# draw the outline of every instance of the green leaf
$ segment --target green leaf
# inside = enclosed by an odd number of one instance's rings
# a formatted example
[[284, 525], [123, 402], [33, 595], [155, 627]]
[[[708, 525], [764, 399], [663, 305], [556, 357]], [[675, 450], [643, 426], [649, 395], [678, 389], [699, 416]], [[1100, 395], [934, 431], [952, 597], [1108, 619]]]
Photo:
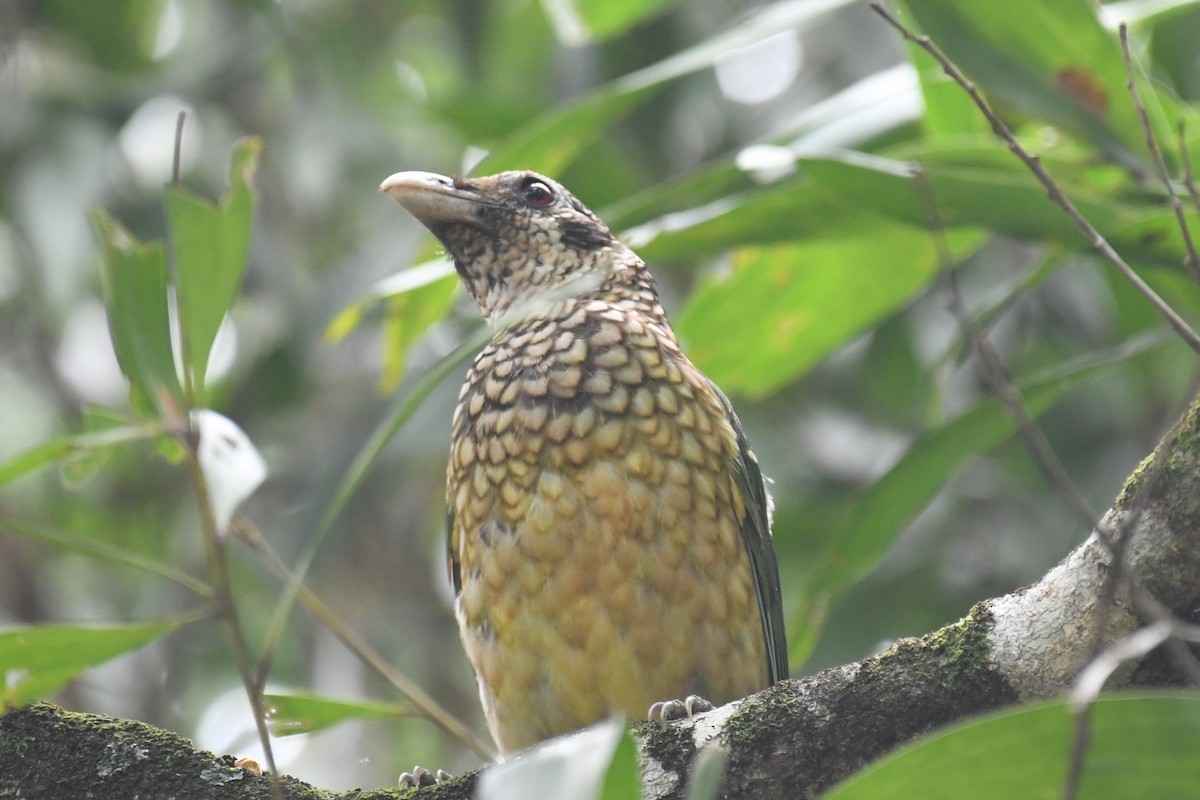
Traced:
[[[966, 92], [945, 73], [940, 64], [922, 48], [906, 39], [904, 45], [912, 65], [916, 68], [925, 108], [921, 121], [922, 128], [930, 137], [983, 136], [991, 135], [990, 125]], [[906, 24], [913, 28], [910, 19], [905, 19]]]
[[60, 437], [21, 453], [0, 465], [0, 487], [8, 482], [55, 462], [63, 463], [71, 472], [66, 477], [83, 478], [78, 470], [91, 468], [95, 459], [103, 456], [109, 448], [156, 436], [162, 433], [161, 426], [154, 424], [122, 425], [76, 436]]
[[84, 410], [84, 423], [85, 433], [70, 440], [73, 446], [59, 461], [60, 474], [66, 487], [77, 487], [89, 480], [109, 459], [114, 449], [131, 442], [162, 435], [163, 429], [161, 425], [155, 424], [129, 425], [125, 416], [108, 409], [99, 407], [89, 407]]
[[[601, 216], [615, 232], [652, 222], [646, 229], [648, 233], [657, 228], [663, 231], [670, 230], [659, 218], [684, 210], [695, 209], [753, 191], [757, 188], [751, 177], [735, 163], [732, 158], [727, 158], [708, 168], [654, 183], [602, 210]], [[778, 182], [783, 185], [786, 179]]]
[[1199, 96], [1197, 90], [1200, 85], [1200, 67], [1195, 58], [1195, 43], [1200, 37], [1200, 5], [1195, 0], [1165, 3], [1144, 0], [1131, 9], [1126, 5], [1126, 12], [1141, 13], [1136, 22], [1150, 38], [1149, 54], [1152, 60], [1155, 74], [1165, 79], [1167, 88], [1177, 96], [1193, 101]]
[[65, 457], [73, 448], [71, 437], [59, 437], [18, 454], [0, 465], [0, 486], [43, 467]]
[[195, 404], [203, 405], [203, 386], [210, 352], [221, 323], [231, 308], [240, 288], [248, 253], [256, 198], [251, 182], [263, 144], [256, 137], [240, 140], [233, 150], [229, 173], [229, 187], [218, 205], [177, 186], [166, 187], [165, 200], [177, 277], [177, 299], [184, 345], [184, 363], [191, 374], [198, 397]]
[[664, 9], [678, 0], [543, 0], [543, 4], [555, 25], [561, 39], [568, 43], [576, 45], [585, 43], [590, 39], [607, 39], [623, 32], [645, 18]]
[[333, 498], [327, 506], [318, 527], [309, 539], [295, 569], [276, 605], [264, 636], [263, 653], [271, 653], [282, 634], [290, 611], [301, 588], [304, 577], [322, 543], [350, 499], [359, 489], [388, 444], [444, 379], [483, 347], [491, 336], [489, 329], [481, 327], [475, 335], [439, 361], [415, 384], [405, 398], [387, 418], [376, 427], [368, 441], [364, 443], [338, 483]]
[[840, 195], [804, 176], [781, 181], [766, 188], [726, 195], [710, 203], [665, 215], [627, 231], [624, 240], [649, 262], [665, 262], [710, 258], [736, 246], [794, 241], [821, 236], [836, 238], [841, 232], [851, 236], [865, 225], [878, 224], [872, 217], [864, 221], [861, 214], [847, 205]]
[[641, 789], [641, 773], [639, 767], [636, 743], [630, 731], [626, 729], [624, 733], [619, 739], [607, 770], [604, 775], [598, 800], [640, 800], [642, 796]]
[[[860, 154], [802, 160], [804, 168], [826, 189], [839, 194], [843, 203], [883, 214], [894, 220], [930, 227], [929, 199], [936, 199], [940, 223], [946, 227], [977, 226], [1030, 241], [1052, 240], [1075, 251], [1092, 247], [1060, 207], [1049, 200], [1043, 187], [1028, 170], [1002, 147], [990, 144], [952, 150], [932, 149], [912, 154], [923, 163], [926, 186], [920, 184], [916, 163]], [[1171, 211], [1124, 204], [1100, 194], [1095, 186], [1075, 185], [1059, 177], [1059, 183], [1081, 213], [1128, 258], [1139, 257], [1165, 265], [1179, 265], [1186, 253]]]
[[[910, 744], [870, 766], [824, 795], [824, 800], [956, 799], [1059, 798], [1063, 789], [1075, 732], [1075, 719], [1065, 701], [1054, 701], [1020, 708], [1004, 710], [951, 727]], [[1130, 798], [1184, 798], [1200, 796], [1200, 700], [1191, 693], [1164, 693], [1109, 696], [1096, 701], [1090, 708], [1090, 739], [1078, 796], [1090, 800], [1126, 800]]]
[[4, 675], [5, 685], [3, 698], [6, 705], [23, 705], [58, 691], [84, 669], [104, 662], [122, 653], [139, 648], [172, 631], [186, 620], [172, 619], [144, 623], [88, 626], [47, 625], [18, 628], [0, 631], [0, 675]]
[[[954, 474], [973, 458], [999, 445], [1015, 433], [1016, 425], [999, 399], [991, 396], [949, 422], [921, 436], [896, 464], [862, 495], [843, 524], [831, 531], [829, 548], [824, 558], [818, 560], [812, 582], [814, 592], [834, 591], [861, 577], [883, 557], [896, 536], [928, 503]], [[1068, 390], [1165, 342], [1163, 336], [1142, 336], [1119, 347], [1070, 362], [1045, 375], [1023, 383], [1020, 388], [1025, 412], [1033, 419], [1046, 412]]]
[[437, 259], [404, 270], [377, 283], [364, 295], [343, 309], [326, 328], [324, 336], [327, 342], [338, 342], [358, 327], [369, 313], [381, 304], [397, 296], [421, 289], [431, 284], [443, 281], [452, 286], [457, 280], [452, 263], [445, 259]]
[[[1032, 114], [1061, 126], [1100, 146], [1116, 159], [1142, 173], [1149, 173], [1148, 153], [1141, 127], [1125, 87], [1127, 76], [1116, 35], [1100, 26], [1094, 5], [1086, 0], [1013, 0], [1003, 3], [962, 3], [955, 0], [906, 0], [906, 5], [922, 30], [973, 80], [996, 99], [1021, 112]], [[1159, 133], [1169, 134], [1169, 127], [1163, 126]]]
[[342, 310], [326, 328], [325, 337], [327, 341], [339, 341], [359, 326], [372, 310], [382, 304], [386, 309], [385, 320], [384, 369], [379, 382], [385, 391], [394, 390], [401, 382], [406, 372], [408, 351], [431, 326], [443, 318], [452, 306], [459, 282], [451, 263], [443, 258], [402, 271], [378, 283], [364, 296]]
[[49, 30], [54, 30], [78, 52], [82, 63], [87, 63], [120, 81], [141, 75], [156, 62], [153, 45], [160, 25], [161, 7], [153, 0], [114, 0], [106, 5], [101, 15], [91, 4], [82, 4], [69, 0], [48, 0], [39, 4], [39, 22]]
[[621, 77], [578, 100], [539, 116], [527, 126], [516, 131], [490, 153], [472, 172], [486, 174], [511, 169], [530, 169], [552, 175], [559, 174], [601, 136], [603, 131], [639, 104], [647, 101], [671, 81], [714, 65], [719, 58], [732, 50], [752, 44], [774, 33], [796, 27], [811, 19], [850, 4], [853, 0], [785, 0], [758, 11], [728, 30], [650, 66]]
[[[805, 240], [794, 244], [741, 250], [735, 253], [732, 273], [707, 280], [697, 287], [677, 319], [677, 329], [695, 363], [725, 390], [764, 395], [792, 381], [879, 319], [904, 305], [929, 282], [939, 269], [934, 244], [926, 232], [903, 226], [878, 222], [864, 225], [860, 235]], [[887, 265], [880, 264], [879, 253], [887, 253]]]
[[620, 119], [640, 103], [646, 101], [656, 93], [659, 84], [629, 86], [619, 82], [602, 88], [585, 97], [539, 115], [532, 123], [516, 131], [488, 155], [472, 172], [486, 174], [512, 169], [528, 169], [552, 175], [559, 174], [589, 146], [599, 138], [605, 129]]
[[[755, 143], [721, 157], [710, 164], [670, 178], [645, 183], [640, 189], [602, 209], [601, 216], [616, 232], [641, 225], [670, 232], [672, 218], [708, 207], [718, 209], [732, 201], [751, 203], [755, 194], [784, 196], [767, 204], [770, 208], [788, 197], [813, 191], [812, 181], [786, 171], [789, 162], [794, 165], [799, 154], [812, 151], [815, 141], [820, 151], [890, 133], [911, 121], [898, 111], [892, 100], [911, 87], [911, 78], [901, 66], [867, 77], [781, 124], [782, 131], [764, 142]], [[824, 193], [839, 206], [837, 214], [826, 218], [791, 215], [791, 225], [824, 227], [856, 212], [831, 192]], [[746, 213], [744, 221], [752, 225], [760, 222], [757, 216]], [[800, 237], [782, 235], [782, 229], [775, 239]]]
[[0, 530], [7, 534], [20, 536], [41, 541], [66, 550], [111, 563], [140, 570], [180, 584], [204, 598], [211, 599], [214, 593], [208, 585], [173, 566], [147, 557], [139, 553], [99, 540], [66, 533], [41, 526], [11, 521], [0, 521]]
[[434, 324], [443, 318], [452, 306], [459, 283], [457, 277], [453, 275], [447, 278], [407, 292], [389, 297], [386, 302], [387, 308], [384, 321], [385, 347], [384, 368], [380, 378], [381, 388], [385, 391], [392, 391], [399, 387], [406, 373], [408, 351], [417, 340]]
[[336, 699], [313, 694], [293, 694], [287, 695], [269, 694], [264, 696], [267, 708], [267, 714], [273, 735], [282, 736], [314, 732], [351, 719], [368, 720], [405, 717], [414, 714], [410, 706], [362, 700], [348, 700]]
[[99, 209], [89, 214], [102, 251], [102, 281], [110, 331], [119, 366], [130, 382], [133, 406], [146, 413], [169, 419], [179, 417], [182, 395], [172, 350], [168, 308], [168, 282], [165, 252], [161, 243], [141, 244], [118, 222]]

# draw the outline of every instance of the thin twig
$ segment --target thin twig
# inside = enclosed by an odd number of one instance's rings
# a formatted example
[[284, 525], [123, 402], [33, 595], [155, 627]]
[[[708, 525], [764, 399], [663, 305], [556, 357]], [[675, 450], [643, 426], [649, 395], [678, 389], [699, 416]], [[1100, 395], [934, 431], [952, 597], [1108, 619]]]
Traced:
[[1071, 705], [1078, 714], [1097, 698], [1103, 687], [1114, 672], [1126, 663], [1144, 657], [1177, 634], [1169, 617], [1139, 628], [1104, 649], [1092, 659], [1078, 677], [1069, 696]]
[[[1075, 514], [1091, 528], [1112, 557], [1111, 569], [1097, 597], [1095, 638], [1088, 661], [1097, 664], [1121, 584], [1128, 585], [1134, 607], [1155, 622], [1132, 635], [1144, 647], [1163, 643], [1190, 679], [1200, 682], [1200, 664], [1185, 643], [1200, 638], [1200, 628], [1179, 620], [1130, 575], [1124, 562], [1128, 543], [1144, 510], [1133, 509], [1111, 541], [1035, 425], [1031, 421], [999, 356], [966, 312], [952, 270], [944, 268], [951, 262], [928, 177], [922, 169], [917, 176], [927, 202], [944, 275], [950, 291], [951, 308], [979, 354], [993, 388], [1014, 419], [1035, 464]], [[1062, 208], [1098, 251], [1144, 294], [1174, 329], [1195, 350], [1200, 353], [1200, 339], [1175, 312], [1150, 289], [1067, 198], [1037, 158], [1022, 147], [978, 91], [927, 36], [916, 36], [875, 1], [871, 8], [901, 34], [931, 55], [949, 76], [967, 92], [998, 135], [1043, 184], [1051, 200]], [[1089, 701], [1076, 711], [1075, 729], [1062, 798], [1072, 800], [1077, 796], [1091, 740]], [[1187, 228], [1136, 90], [1126, 34], [1122, 28], [1122, 42], [1130, 78], [1130, 87], [1161, 177], [1172, 196], [1188, 248], [1190, 269], [1195, 274], [1197, 262]], [[1196, 192], [1181, 124], [1180, 135], [1186, 182], [1192, 201], [1200, 208], [1200, 195]], [[1110, 667], [1115, 657], [1137, 657], [1137, 649], [1127, 645], [1121, 654], [1111, 650], [1109, 659], [1094, 668]], [[1160, 464], [1148, 481], [1162, 480]], [[1146, 484], [1146, 493], [1152, 496], [1151, 484]]]
[[1087, 704], [1075, 714], [1075, 723], [1068, 763], [1068, 769], [1061, 796], [1063, 800], [1074, 800], [1077, 796], [1086, 761], [1086, 756], [1091, 744], [1091, 738], [1090, 715], [1091, 705]]
[[[380, 653], [358, 635], [303, 583], [299, 583], [297, 598], [313, 616], [353, 653], [408, 698], [420, 714], [446, 731], [487, 761], [496, 761], [496, 756], [493, 750], [460, 721], [430, 697], [414, 682], [388, 662]], [[287, 585], [294, 581], [294, 575], [271, 548], [257, 528], [241, 515], [234, 517], [233, 531], [240, 540], [262, 557], [270, 570]]]
[[[986, 381], [1013, 420], [1029, 454], [1044, 478], [1087, 529], [1098, 530], [1098, 519], [1030, 416], [1003, 360], [968, 312], [959, 289], [951, 253], [945, 239], [945, 232], [933, 188], [924, 169], [918, 165], [915, 179], [937, 252], [940, 275], [946, 287], [949, 308], [965, 338], [981, 360]], [[1067, 775], [1062, 794], [1063, 800], [1074, 800], [1090, 743], [1090, 706], [1086, 705], [1077, 712]], [[1115, 599], [1116, 586], [1113, 582], [1120, 570], [1115, 568], [1109, 574], [1105, 589], [1098, 598], [1096, 640], [1102, 641]]]
[[284, 627], [308, 571], [322, 542], [332, 529], [339, 515], [392, 438], [447, 375], [481, 348], [492, 337], [488, 328], [482, 327], [476, 334], [471, 336], [454, 351], [440, 360], [413, 388], [394, 413], [377, 428], [359, 452], [343, 477], [315, 532], [311, 536], [295, 568], [290, 574], [267, 627], [257, 669], [257, 681], [260, 686], [264, 684], [268, 675], [274, 650], [283, 634]]
[[[1072, 694], [1072, 704], [1076, 718], [1075, 733], [1062, 794], [1063, 800], [1073, 800], [1077, 797], [1090, 741], [1090, 705], [1107, 680], [1121, 663], [1141, 658], [1157, 646], [1163, 646], [1182, 674], [1195, 684], [1200, 686], [1200, 663], [1187, 643], [1200, 641], [1200, 627], [1186, 622], [1178, 617], [1141, 584], [1137, 577], [1129, 572], [1125, 557], [1129, 545], [1147, 510], [1148, 498], [1159, 496], [1164, 476], [1164, 464], [1157, 459], [1144, 471], [1137, 504], [1129, 509], [1113, 537], [1102, 521], [1095, 529], [1096, 538], [1108, 551], [1112, 560], [1097, 598], [1093, 642]], [[1105, 638], [1121, 587], [1125, 588], [1134, 610], [1150, 624], [1136, 630], [1112, 645], [1105, 647]], [[1180, 434], [1179, 422], [1167, 439], [1177, 440]]]
[[1196, 209], [1200, 213], [1200, 191], [1197, 187], [1194, 177], [1189, 150], [1187, 146], [1186, 131], [1186, 120], [1181, 119], [1178, 124], [1179, 149], [1183, 168], [1183, 182], [1188, 191], [1188, 195]]
[[1062, 209], [1098, 252], [1124, 276], [1154, 307], [1180, 337], [1196, 352], [1200, 354], [1200, 337], [1128, 264], [1087, 220], [1068, 198], [1042, 165], [1039, 157], [1028, 152], [1018, 141], [977, 89], [927, 36], [915, 34], [900, 22], [878, 2], [872, 2], [869, 6], [905, 38], [924, 50], [937, 61], [947, 75], [963, 88], [991, 125], [993, 132], [1007, 144], [1009, 150], [1023, 162], [1043, 185], [1050, 200]]
[[[1128, 545], [1142, 518], [1145, 507], [1140, 503], [1126, 514], [1114, 536], [1110, 537], [1102, 521], [1095, 526], [1094, 530], [1098, 540], [1108, 552], [1111, 562], [1097, 596], [1092, 640], [1085, 658], [1085, 665], [1098, 657], [1103, 650], [1112, 615], [1116, 608], [1118, 590], [1122, 584], [1131, 585], [1134, 577], [1127, 574], [1125, 559]], [[1146, 478], [1146, 487], [1156, 486], [1162, 470], [1152, 468], [1153, 473]]]
[[1131, 590], [1135, 604], [1141, 614], [1156, 622], [1164, 622], [1170, 625], [1172, 636], [1166, 643], [1167, 651], [1181, 672], [1193, 685], [1200, 686], [1200, 660], [1187, 643], [1200, 643], [1200, 626], [1181, 619], [1145, 588], [1137, 584], [1132, 584]]
[[[179, 353], [185, 398], [189, 409], [198, 406], [196, 381], [189, 358], [188, 326], [179, 318], [175, 333], [179, 339]], [[182, 139], [187, 115], [186, 109], [181, 108], [177, 117], [174, 142], [172, 174], [172, 184], [177, 186], [180, 180], [181, 166]], [[173, 257], [170, 263], [173, 272], [172, 281], [176, 289], [177, 313], [182, 306], [179, 302], [178, 293], [179, 282], [178, 268]], [[170, 225], [168, 225], [168, 235], [170, 235]]]
[[141, 570], [173, 582], [197, 594], [206, 601], [213, 601], [215, 593], [213, 589], [202, 581], [164, 562], [156, 561], [122, 549], [103, 541], [10, 520], [0, 521], [0, 531], [12, 535], [36, 539], [98, 559]]
[[[200, 434], [191, 414], [180, 414], [182, 433], [187, 452], [187, 462], [196, 502], [208, 562], [213, 581], [213, 598], [216, 614], [225, 629], [231, 652], [249, 702], [276, 800], [284, 800], [284, 793], [275, 761], [268, 728], [262, 689], [255, 680], [244, 631], [233, 597], [231, 579], [222, 534], [214, 517], [208, 483], [199, 459]], [[188, 355], [185, 325], [181, 323], [178, 327], [186, 406], [190, 410], [197, 408], [197, 389]], [[187, 110], [181, 109], [177, 117], [173, 153], [172, 184], [178, 184], [181, 171], [182, 139]]]
[[[1170, 624], [1172, 634], [1165, 644], [1167, 652], [1183, 675], [1194, 684], [1200, 686], [1200, 661], [1187, 643], [1200, 640], [1200, 627], [1182, 620], [1147, 589], [1132, 575], [1126, 575], [1130, 600], [1141, 617], [1157, 624]], [[1135, 506], [1128, 510], [1128, 515], [1123, 522], [1115, 544], [1106, 541], [1102, 527], [1097, 529], [1100, 541], [1111, 548], [1118, 547], [1123, 554], [1138, 522], [1146, 512], [1150, 498], [1162, 496], [1166, 475], [1167, 462], [1159, 455], [1175, 448], [1183, 435], [1186, 417], [1177, 421], [1158, 448], [1150, 464], [1143, 470]], [[1117, 563], [1121, 572], [1126, 572], [1124, 561]]]
[[[999, 353], [991, 345], [966, 310], [957, 282], [932, 186], [925, 171], [919, 168], [915, 176], [938, 250], [940, 268], [948, 289], [951, 311], [982, 361], [988, 382], [1014, 420], [1027, 449], [1041, 473], [1080, 521], [1093, 531], [1112, 557], [1111, 567], [1097, 596], [1094, 638], [1085, 666], [1098, 670], [1124, 654], [1102, 650], [1121, 584], [1131, 587], [1135, 608], [1148, 608], [1151, 600], [1162, 613], [1146, 615], [1157, 621], [1149, 628], [1140, 630], [1139, 643], [1155, 634], [1154, 643], [1165, 643], [1176, 660], [1187, 659], [1181, 670], [1200, 679], [1200, 668], [1184, 642], [1192, 629], [1176, 631], [1175, 625], [1186, 625], [1164, 608], [1128, 574], [1124, 560], [1127, 546], [1142, 512], [1138, 508], [1125, 519], [1115, 538], [1110, 542], [1096, 516], [1029, 415]], [[927, 37], [916, 37], [874, 2], [871, 7], [904, 35], [936, 58], [948, 75], [965, 89], [991, 123], [994, 130], [1034, 172], [1046, 188], [1051, 199], [1060, 205], [1102, 252], [1111, 252], [1119, 269], [1125, 263], [1075, 209], [1044, 170], [1037, 158], [1024, 151], [974, 88]], [[1063, 800], [1076, 799], [1091, 741], [1089, 700], [1076, 709], [1075, 728], [1062, 794]], [[1161, 469], [1148, 480], [1159, 480]], [[1132, 275], [1126, 264], [1122, 271]], [[1110, 658], [1098, 664], [1106, 653]]]
[[915, 178], [937, 249], [941, 274], [946, 285], [950, 309], [964, 335], [978, 355], [984, 368], [984, 376], [1014, 422], [1026, 448], [1040, 473], [1085, 528], [1091, 530], [1096, 528], [1098, 519], [1026, 409], [1020, 394], [1002, 358], [970, 316], [958, 287], [952, 256], [946, 243], [944, 227], [927, 173], [919, 165]]
[[1119, 38], [1128, 79], [1127, 87], [1145, 135], [1147, 144], [1160, 180], [1167, 191], [1168, 201], [1175, 215], [1187, 252], [1184, 265], [1194, 279], [1200, 282], [1200, 258], [1197, 254], [1184, 212], [1152, 128], [1137, 85], [1136, 76], [1128, 39], [1128, 27], [1123, 22], [1119, 27]]
[[172, 173], [172, 185], [179, 185], [181, 174], [181, 163], [182, 137], [187, 111], [181, 108], [177, 117], [174, 143]]
[[197, 502], [205, 548], [214, 583], [217, 614], [225, 628], [231, 651], [250, 704], [259, 739], [277, 800], [284, 800], [266, 721], [266, 710], [262, 693], [255, 680], [242, 625], [233, 598], [226, 551], [212, 509], [207, 481], [198, 457], [199, 431], [191, 423], [189, 418], [187, 438], [188, 453], [187, 462]]
[[[1111, 560], [1096, 597], [1091, 642], [1081, 668], [1080, 679], [1101, 659], [1114, 612], [1117, 610], [1119, 589], [1123, 585], [1132, 587], [1136, 582], [1135, 577], [1128, 572], [1125, 557], [1129, 543], [1144, 512], [1143, 504], [1139, 504], [1126, 515], [1113, 537], [1109, 537], [1102, 519], [1093, 528], [1096, 538], [1108, 552]], [[1074, 703], [1075, 724], [1072, 743], [1061, 796], [1063, 800], [1076, 800], [1082, 778], [1091, 741], [1090, 712], [1093, 695], [1085, 701]], [[1147, 496], [1152, 494], [1151, 487], [1156, 486], [1162, 474], [1162, 469], [1155, 469], [1146, 479]]]

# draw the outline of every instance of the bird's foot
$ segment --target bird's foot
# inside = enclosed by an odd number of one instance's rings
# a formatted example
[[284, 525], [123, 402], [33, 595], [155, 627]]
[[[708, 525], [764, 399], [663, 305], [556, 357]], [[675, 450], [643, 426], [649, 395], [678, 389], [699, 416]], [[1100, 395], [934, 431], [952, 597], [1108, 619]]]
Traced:
[[420, 766], [415, 766], [411, 773], [405, 772], [400, 775], [398, 781], [399, 788], [404, 789], [431, 786], [450, 779], [454, 776], [438, 768], [434, 774]]
[[689, 695], [683, 701], [676, 699], [657, 702], [652, 705], [647, 714], [647, 718], [651, 721], [666, 722], [692, 718], [696, 714], [714, 710], [714, 705], [706, 699], [697, 695]]

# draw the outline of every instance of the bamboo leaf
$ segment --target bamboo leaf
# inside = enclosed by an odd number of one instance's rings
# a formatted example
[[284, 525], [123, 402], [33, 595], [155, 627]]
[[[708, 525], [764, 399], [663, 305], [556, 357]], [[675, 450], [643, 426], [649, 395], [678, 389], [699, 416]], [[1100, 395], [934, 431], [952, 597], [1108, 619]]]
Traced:
[[0, 631], [0, 674], [5, 677], [4, 699], [5, 705], [22, 705], [58, 691], [85, 669], [102, 663], [122, 653], [139, 648], [172, 631], [187, 620], [177, 618], [140, 623], [89, 626], [47, 625], [17, 628]]
[[229, 186], [220, 203], [215, 204], [180, 187], [170, 185], [165, 191], [165, 201], [177, 274], [177, 297], [184, 344], [184, 360], [192, 375], [197, 392], [196, 405], [203, 405], [203, 385], [210, 352], [220, 326], [238, 294], [248, 255], [256, 197], [250, 182], [256, 169], [262, 146], [260, 139], [248, 138], [240, 141], [233, 150], [229, 173]]
[[130, 382], [133, 406], [143, 413], [165, 418], [178, 418], [182, 395], [172, 350], [168, 306], [168, 279], [165, 252], [161, 243], [142, 244], [118, 222], [100, 210], [94, 210], [90, 216], [102, 253], [102, 281], [111, 337], [121, 370]]
[[269, 694], [264, 696], [272, 731], [276, 736], [283, 736], [315, 732], [348, 720], [371, 720], [404, 717], [415, 713], [409, 706], [374, 701], [337, 699], [309, 693], [292, 694]]

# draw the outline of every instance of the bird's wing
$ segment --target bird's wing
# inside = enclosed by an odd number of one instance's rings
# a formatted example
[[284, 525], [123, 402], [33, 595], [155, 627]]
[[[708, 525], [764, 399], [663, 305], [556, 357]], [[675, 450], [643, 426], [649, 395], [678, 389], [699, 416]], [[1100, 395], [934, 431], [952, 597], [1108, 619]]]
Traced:
[[743, 429], [729, 400], [721, 390], [710, 381], [710, 385], [720, 400], [728, 420], [736, 435], [738, 451], [733, 464], [736, 483], [745, 500], [746, 512], [740, 523], [741, 536], [750, 558], [767, 651], [769, 680], [771, 684], [788, 677], [788, 654], [777, 559], [770, 532], [770, 497], [757, 460], [750, 449]]
[[454, 530], [455, 520], [454, 510], [451, 504], [447, 501], [445, 516], [445, 539], [447, 551], [447, 567], [456, 598], [461, 592], [462, 584], [461, 565], [459, 561], [457, 544]]

